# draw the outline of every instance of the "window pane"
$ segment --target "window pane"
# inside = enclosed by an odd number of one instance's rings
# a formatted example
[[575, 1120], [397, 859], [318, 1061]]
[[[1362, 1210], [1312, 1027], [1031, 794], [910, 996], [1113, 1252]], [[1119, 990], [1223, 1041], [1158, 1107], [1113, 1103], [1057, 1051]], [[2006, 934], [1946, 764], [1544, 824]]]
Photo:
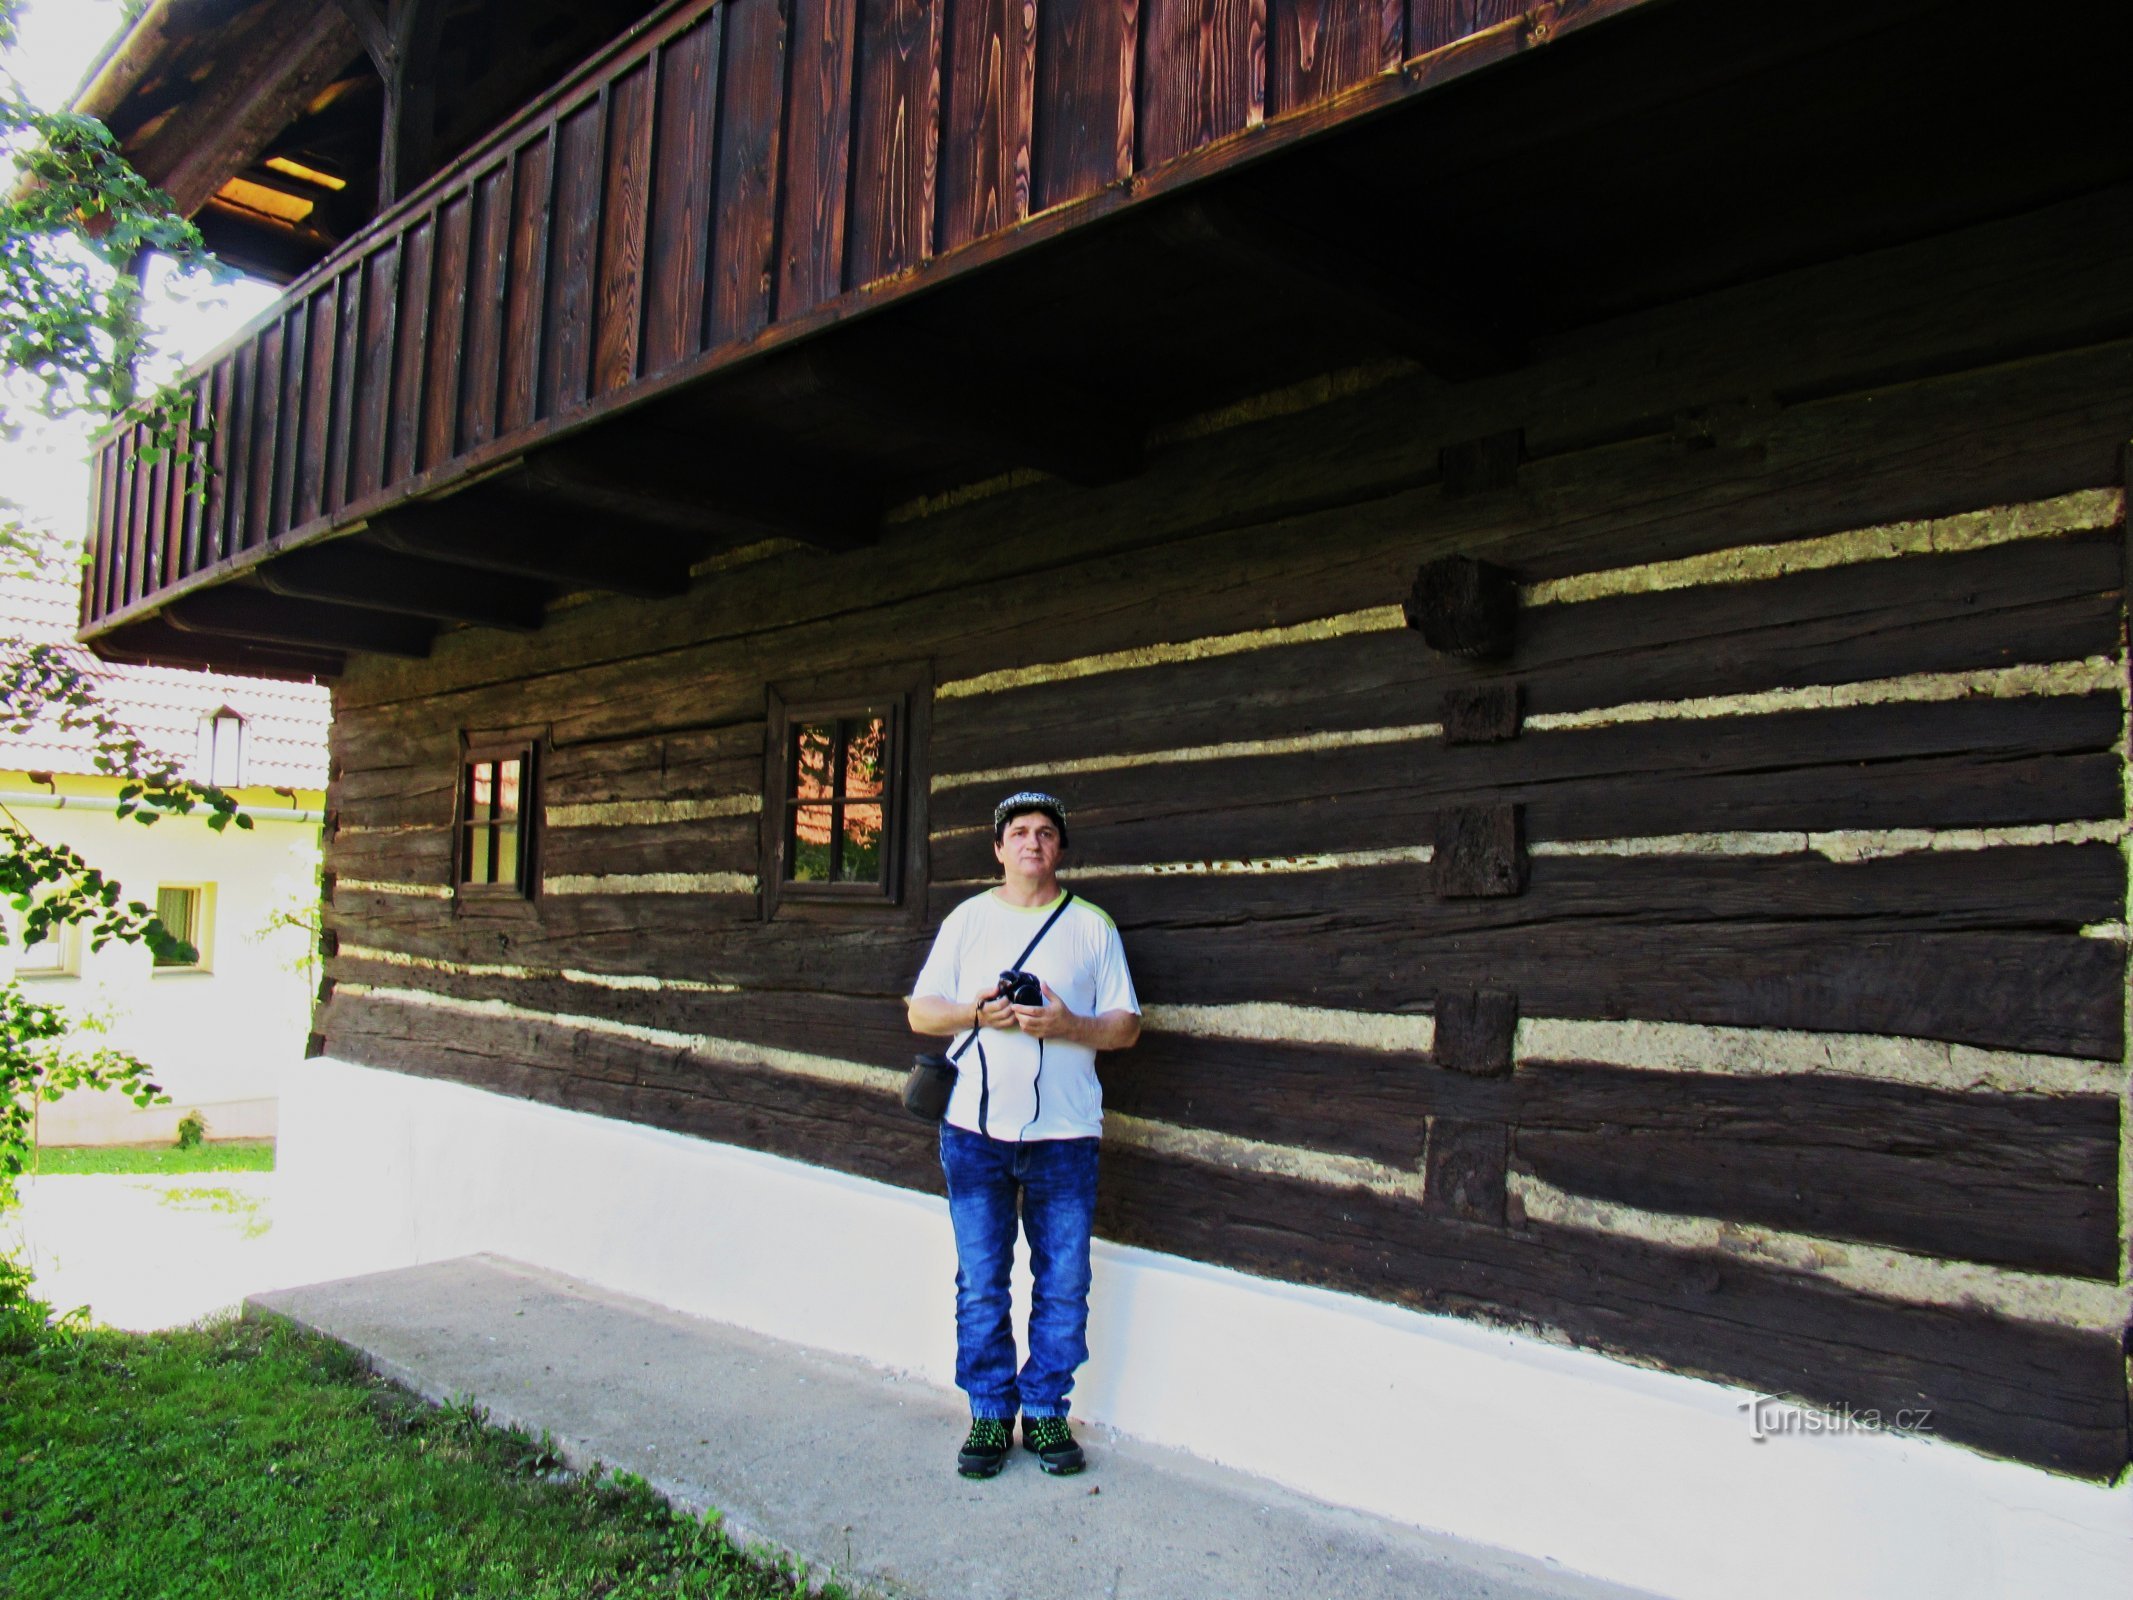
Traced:
[[[69, 929], [64, 924], [53, 924], [39, 943], [19, 945], [15, 967], [19, 973], [60, 973], [67, 970], [66, 958]], [[21, 938], [21, 930], [18, 924], [17, 937]]]
[[843, 813], [843, 837], [837, 873], [838, 882], [879, 883], [882, 875], [881, 846], [883, 808], [878, 804], [847, 805]]
[[494, 881], [489, 864], [489, 830], [482, 826], [470, 826], [464, 830], [462, 842], [462, 882], [480, 884]]
[[833, 808], [826, 805], [795, 807], [789, 851], [789, 879], [796, 882], [828, 882], [831, 875]]
[[485, 819], [493, 809], [495, 797], [495, 764], [491, 762], [476, 762], [469, 767], [471, 790], [470, 819]]
[[157, 894], [156, 916], [166, 929], [175, 937], [196, 948], [195, 957], [155, 955], [153, 964], [158, 967], [186, 967], [196, 965], [198, 936], [197, 920], [198, 892], [192, 888], [159, 887]]
[[806, 724], [795, 729], [793, 762], [794, 778], [793, 799], [804, 801], [828, 798], [833, 794], [833, 767], [837, 728], [835, 723]]
[[496, 825], [494, 830], [496, 863], [493, 881], [503, 883], [516, 883], [519, 870], [519, 829], [514, 822], [503, 822]]
[[843, 724], [847, 741], [844, 775], [844, 794], [853, 797], [874, 797], [882, 795], [886, 776], [886, 728], [884, 719], [876, 718], [868, 720], [850, 720]]
[[498, 776], [498, 815], [515, 819], [520, 809], [520, 760], [512, 759], [497, 764]]

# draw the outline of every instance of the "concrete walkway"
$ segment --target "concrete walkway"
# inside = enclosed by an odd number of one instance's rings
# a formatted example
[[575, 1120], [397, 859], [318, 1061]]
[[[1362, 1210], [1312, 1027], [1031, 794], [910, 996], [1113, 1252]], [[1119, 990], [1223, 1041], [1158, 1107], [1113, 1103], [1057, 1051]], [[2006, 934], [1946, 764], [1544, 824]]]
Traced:
[[[1433, 1600], [1599, 1600], [1632, 1592], [1568, 1575], [1539, 1563], [1313, 1502], [1266, 1482], [1093, 1428], [1080, 1428], [1091, 1468], [1079, 1477], [1049, 1479], [1019, 1450], [999, 1479], [970, 1483], [952, 1471], [967, 1418], [958, 1395], [862, 1364], [695, 1319], [498, 1258], [472, 1258], [250, 1296], [247, 1314], [276, 1314], [363, 1351], [378, 1371], [433, 1399], [472, 1399], [499, 1421], [551, 1434], [574, 1465], [598, 1462], [642, 1475], [687, 1509], [719, 1508], [738, 1539], [774, 1545], [860, 1593], [928, 1600], [1300, 1600]], [[1505, 1492], [1534, 1492], [1544, 1478]]]

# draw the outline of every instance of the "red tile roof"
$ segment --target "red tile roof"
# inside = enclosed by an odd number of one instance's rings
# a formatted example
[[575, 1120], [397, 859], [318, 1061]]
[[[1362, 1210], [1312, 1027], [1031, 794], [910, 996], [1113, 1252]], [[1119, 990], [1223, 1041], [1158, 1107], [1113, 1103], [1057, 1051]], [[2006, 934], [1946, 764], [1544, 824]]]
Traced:
[[[322, 790], [326, 782], [329, 693], [326, 687], [164, 668], [104, 663], [72, 641], [80, 601], [69, 577], [26, 577], [0, 571], [0, 639], [62, 645], [72, 663], [89, 676], [109, 710], [149, 746], [192, 774], [201, 719], [226, 708], [245, 718], [245, 785]], [[64, 731], [48, 716], [20, 736], [0, 726], [0, 769], [93, 775], [94, 737], [85, 730]]]

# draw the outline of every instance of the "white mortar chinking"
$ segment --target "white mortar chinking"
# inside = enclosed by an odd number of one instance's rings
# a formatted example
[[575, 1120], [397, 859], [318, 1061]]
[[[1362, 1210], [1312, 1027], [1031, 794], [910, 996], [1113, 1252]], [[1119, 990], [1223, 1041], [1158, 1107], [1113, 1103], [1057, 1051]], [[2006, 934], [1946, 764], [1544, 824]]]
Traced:
[[1434, 740], [1444, 732], [1441, 723], [1418, 724], [1350, 730], [1085, 757], [1039, 765], [941, 773], [932, 778], [930, 788], [933, 793], [983, 783], [1002, 783], [1157, 765], [1265, 757]]
[[336, 891], [342, 890], [407, 897], [449, 900], [453, 898], [453, 891], [449, 885], [430, 883], [417, 883], [338, 877], [334, 880]]
[[756, 894], [758, 881], [751, 873], [698, 873], [566, 874], [543, 878], [543, 893], [564, 895], [619, 894]]
[[761, 794], [752, 792], [700, 798], [566, 803], [552, 803], [543, 808], [546, 825], [553, 828], [660, 825], [755, 815], [761, 811]]
[[1323, 1044], [1390, 1053], [1429, 1054], [1434, 1045], [1434, 1017], [1421, 1014], [1369, 1012], [1292, 1005], [1276, 1002], [1252, 1002], [1222, 1005], [1150, 1005], [1142, 1012], [1145, 1029], [1190, 1037], [1232, 1039], [1285, 1044]]
[[1543, 840], [1530, 845], [1529, 854], [1538, 857], [1643, 857], [1704, 856], [1779, 857], [1812, 854], [1837, 864], [1856, 864], [1920, 853], [1974, 852], [2004, 848], [2025, 848], [2100, 843], [2120, 845], [2126, 828], [2119, 818], [1984, 828], [1905, 828], [1811, 832], [1719, 832], [1581, 840]]
[[2053, 538], [2110, 528], [2124, 519], [2125, 491], [2121, 486], [2073, 492], [2041, 501], [2012, 503], [1937, 518], [1895, 522], [1780, 543], [1743, 546], [1629, 567], [1576, 574], [1521, 587], [1520, 604], [1529, 608], [1697, 587], [1772, 580], [1793, 574], [1910, 556], [1959, 553], [2015, 542]]
[[1978, 1092], [2053, 1097], [2117, 1093], [2123, 1068], [2119, 1062], [1985, 1049], [1924, 1038], [1724, 1026], [1670, 1021], [1529, 1017], [1519, 1020], [1513, 1054], [1519, 1063], [1547, 1061], [1585, 1062], [1640, 1071], [1695, 1076], [1740, 1077], [1789, 1075], [1837, 1077], [1962, 1093]]
[[2126, 1285], [2030, 1272], [1707, 1217], [1660, 1212], [1570, 1193], [1529, 1174], [1513, 1172], [1509, 1184], [1529, 1218], [1549, 1225], [1636, 1239], [1668, 1249], [1720, 1252], [1821, 1277], [1863, 1293], [1913, 1304], [1984, 1309], [1996, 1315], [2089, 1331], [2122, 1329], [2133, 1306]]
[[[1426, 865], [1433, 859], [1433, 847], [1427, 845], [1256, 858], [1075, 865], [1067, 875], [1077, 882], [1156, 877], [1248, 877], [1306, 874], [1395, 865]], [[994, 878], [945, 879], [943, 886], [964, 888], [991, 884]]]
[[738, 994], [741, 986], [724, 982], [654, 977], [648, 974], [600, 973], [582, 969], [535, 967], [515, 964], [460, 962], [375, 947], [343, 944], [338, 953], [346, 959], [459, 976], [526, 982], [557, 981], [607, 989], [654, 992], [662, 990], [696, 993]]
[[2012, 699], [2120, 692], [2118, 658], [2098, 656], [2079, 660], [1946, 672], [1934, 672], [1820, 685], [1781, 686], [1764, 690], [1672, 700], [1628, 702], [1573, 711], [1530, 714], [1521, 720], [1524, 732], [1556, 732], [1662, 721], [1701, 720], [1892, 704], [1938, 703], [1977, 698]]

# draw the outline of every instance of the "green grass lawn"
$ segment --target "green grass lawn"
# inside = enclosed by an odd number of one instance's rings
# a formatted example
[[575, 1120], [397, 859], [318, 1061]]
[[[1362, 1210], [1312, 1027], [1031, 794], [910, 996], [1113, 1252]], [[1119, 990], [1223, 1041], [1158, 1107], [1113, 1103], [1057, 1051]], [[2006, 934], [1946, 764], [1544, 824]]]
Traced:
[[638, 1479], [568, 1475], [545, 1443], [487, 1427], [464, 1407], [433, 1408], [369, 1374], [343, 1349], [272, 1322], [223, 1322], [151, 1337], [99, 1332], [0, 1359], [0, 1594], [16, 1600], [87, 1596], [403, 1600], [488, 1596], [500, 1600], [756, 1600], [795, 1593], [794, 1575], [741, 1554], [710, 1523], [679, 1516]]
[[232, 1140], [203, 1143], [184, 1149], [173, 1146], [41, 1146], [37, 1152], [34, 1170], [42, 1175], [162, 1175], [212, 1172], [273, 1171], [275, 1163], [275, 1146], [272, 1140]]

